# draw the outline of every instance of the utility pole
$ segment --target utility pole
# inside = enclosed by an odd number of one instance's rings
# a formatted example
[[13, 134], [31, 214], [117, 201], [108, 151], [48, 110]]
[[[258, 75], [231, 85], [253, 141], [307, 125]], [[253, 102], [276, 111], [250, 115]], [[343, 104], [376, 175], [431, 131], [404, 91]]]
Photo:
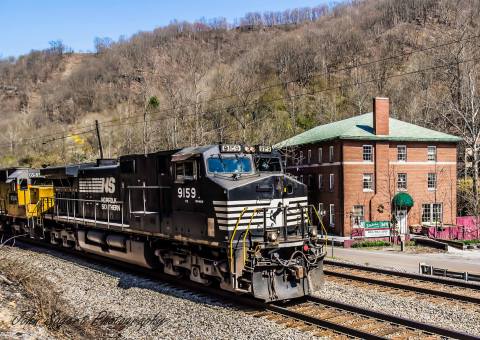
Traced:
[[95, 120], [96, 131], [98, 142], [100, 154], [100, 158], [102, 159], [104, 158], [103, 153], [103, 149], [101, 139], [99, 128], [99, 125], [98, 120]]

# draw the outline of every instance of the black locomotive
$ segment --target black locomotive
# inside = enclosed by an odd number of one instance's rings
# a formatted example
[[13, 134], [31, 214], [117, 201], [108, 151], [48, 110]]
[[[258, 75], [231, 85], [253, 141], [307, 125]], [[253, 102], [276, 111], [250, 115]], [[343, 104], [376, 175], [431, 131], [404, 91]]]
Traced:
[[322, 266], [325, 249], [312, 222], [312, 207], [308, 206], [306, 185], [283, 173], [281, 156], [269, 147], [261, 146], [255, 147], [221, 144], [158, 152], [145, 155], [126, 155], [117, 160], [100, 160], [96, 163], [43, 168], [37, 176], [45, 186], [52, 185], [55, 191], [51, 198], [31, 195], [29, 204], [38, 210], [23, 222], [21, 218], [4, 212], [4, 226], [14, 233], [27, 233], [32, 237], [44, 238], [51, 243], [132, 263], [141, 266], [160, 269], [169, 274], [177, 276], [184, 275], [197, 282], [204, 284], [218, 283], [222, 289], [249, 294], [266, 301], [289, 299], [304, 296], [319, 288], [323, 282]]

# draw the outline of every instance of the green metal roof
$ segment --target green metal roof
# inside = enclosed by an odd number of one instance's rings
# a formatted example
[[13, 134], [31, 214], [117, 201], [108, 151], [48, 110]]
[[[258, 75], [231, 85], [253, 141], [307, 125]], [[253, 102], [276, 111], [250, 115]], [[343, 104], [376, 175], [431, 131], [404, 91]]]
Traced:
[[460, 142], [462, 139], [456, 136], [440, 132], [402, 121], [393, 118], [389, 118], [389, 127], [390, 131], [389, 135], [375, 135], [373, 128], [373, 113], [371, 112], [339, 121], [323, 125], [318, 126], [278, 143], [273, 147], [280, 148], [335, 139], [352, 140], [376, 140], [399, 141], [411, 141]]
[[409, 194], [405, 192], [400, 192], [402, 193], [397, 193], [394, 197], [392, 201], [393, 205], [400, 208], [403, 207], [412, 207], [414, 204], [414, 202], [412, 198]]

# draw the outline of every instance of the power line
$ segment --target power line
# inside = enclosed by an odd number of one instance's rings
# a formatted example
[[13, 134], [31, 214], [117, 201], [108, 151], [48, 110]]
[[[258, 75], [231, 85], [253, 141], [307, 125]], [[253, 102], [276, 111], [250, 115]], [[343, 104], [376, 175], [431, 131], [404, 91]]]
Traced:
[[[262, 104], [269, 103], [291, 98], [297, 98], [340, 89], [352, 86], [356, 86], [364, 84], [371, 83], [382, 80], [386, 80], [399, 77], [408, 76], [451, 66], [471, 62], [480, 61], [480, 57], [478, 58], [474, 58], [447, 63], [407, 72], [392, 75], [388, 76], [369, 79], [364, 81], [348, 83], [327, 88], [308, 92], [290, 96], [282, 96], [264, 101], [262, 101]], [[208, 114], [222, 113], [227, 110], [231, 110], [253, 106], [258, 104], [257, 102], [241, 105], [231, 106], [214, 111], [208, 111], [197, 113], [201, 116]], [[104, 127], [109, 127], [127, 125], [133, 125], [143, 123], [143, 120], [139, 121], [107, 125]], [[160, 117], [160, 118], [148, 120], [148, 122], [179, 119], [175, 117]], [[198, 115], [197, 114], [193, 113], [182, 116], [181, 118]]]
[[[358, 64], [338, 69], [334, 71], [323, 72], [310, 76], [309, 79], [312, 79], [354, 69], [372, 65], [378, 63], [400, 58], [440, 48], [445, 47], [462, 42], [464, 42], [480, 38], [480, 35], [473, 35], [465, 38], [454, 40], [448, 42], [406, 52]], [[278, 87], [297, 82], [302, 79], [298, 78], [287, 80], [287, 81], [256, 88], [236, 94], [231, 94], [226, 96], [218, 97], [207, 100], [194, 103], [181, 105], [175, 108], [172, 107], [156, 110], [155, 113], [164, 112], [173, 112], [173, 111], [195, 106], [202, 104], [207, 104], [221, 100], [233, 98], [241, 94], [248, 94], [262, 91]], [[132, 115], [123, 119], [127, 120], [136, 117], [143, 116], [143, 112], [142, 114]], [[100, 122], [99, 124], [104, 124], [122, 119], [114, 119], [112, 120]]]

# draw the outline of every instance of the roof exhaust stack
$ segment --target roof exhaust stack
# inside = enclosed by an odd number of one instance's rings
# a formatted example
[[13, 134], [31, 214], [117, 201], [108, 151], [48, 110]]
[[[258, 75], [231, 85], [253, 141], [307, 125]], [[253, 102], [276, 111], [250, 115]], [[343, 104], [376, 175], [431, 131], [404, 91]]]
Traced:
[[377, 97], [373, 97], [373, 127], [375, 135], [389, 135], [389, 98]]

